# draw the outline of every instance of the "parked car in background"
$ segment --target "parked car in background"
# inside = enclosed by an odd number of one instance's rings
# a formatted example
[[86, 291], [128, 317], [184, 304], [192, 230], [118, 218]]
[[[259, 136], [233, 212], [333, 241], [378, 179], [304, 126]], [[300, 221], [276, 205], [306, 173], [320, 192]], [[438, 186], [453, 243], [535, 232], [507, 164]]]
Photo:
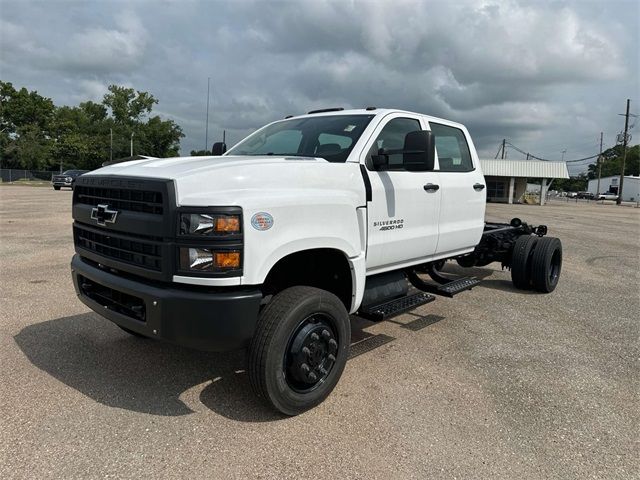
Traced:
[[567, 192], [566, 195], [566, 197], [571, 198], [576, 198], [578, 194], [575, 192]]
[[594, 199], [595, 197], [595, 195], [593, 193], [584, 191], [582, 192], [577, 192], [576, 197], [579, 199]]
[[605, 193], [600, 193], [597, 198], [599, 200], [615, 200], [618, 198], [618, 194], [616, 193], [611, 192], [607, 192]]
[[59, 190], [63, 187], [67, 187], [73, 189], [76, 178], [85, 173], [90, 172], [87, 170], [67, 170], [61, 174], [52, 176], [52, 183], [54, 190]]

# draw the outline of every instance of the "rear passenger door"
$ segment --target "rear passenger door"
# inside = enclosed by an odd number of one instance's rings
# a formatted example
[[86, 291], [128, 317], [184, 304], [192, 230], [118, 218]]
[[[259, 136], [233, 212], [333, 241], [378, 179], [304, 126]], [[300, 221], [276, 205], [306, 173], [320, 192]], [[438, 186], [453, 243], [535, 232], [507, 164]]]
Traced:
[[428, 122], [435, 139], [437, 168], [441, 187], [441, 200], [439, 220], [439, 236], [436, 254], [454, 254], [474, 247], [480, 240], [484, 227], [484, 218], [486, 203], [486, 188], [485, 180], [478, 165], [479, 161], [473, 147], [469, 145], [470, 139], [465, 129], [433, 122]]

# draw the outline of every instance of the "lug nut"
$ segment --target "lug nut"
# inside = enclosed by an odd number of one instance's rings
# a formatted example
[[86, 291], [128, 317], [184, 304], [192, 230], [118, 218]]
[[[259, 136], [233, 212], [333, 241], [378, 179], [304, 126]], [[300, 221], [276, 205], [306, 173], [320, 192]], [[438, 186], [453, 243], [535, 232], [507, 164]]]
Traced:
[[305, 356], [309, 357], [311, 353], [310, 349], [306, 346], [302, 348], [302, 352]]
[[337, 342], [333, 339], [332, 339], [328, 341], [330, 348], [335, 351], [336, 349], [337, 351]]
[[334, 362], [336, 361], [336, 357], [332, 354], [329, 354], [328, 357], [327, 357], [329, 361]]
[[315, 382], [317, 381], [317, 377], [315, 373], [314, 372], [310, 372], [312, 373], [309, 373], [308, 378], [311, 382]]
[[315, 332], [311, 334], [311, 338], [314, 342], [315, 341], [319, 340], [319, 337]]
[[300, 367], [303, 373], [308, 374], [310, 371], [310, 367], [305, 363], [303, 363]]
[[331, 337], [331, 335], [329, 331], [325, 329], [321, 333], [324, 339], [327, 340]]

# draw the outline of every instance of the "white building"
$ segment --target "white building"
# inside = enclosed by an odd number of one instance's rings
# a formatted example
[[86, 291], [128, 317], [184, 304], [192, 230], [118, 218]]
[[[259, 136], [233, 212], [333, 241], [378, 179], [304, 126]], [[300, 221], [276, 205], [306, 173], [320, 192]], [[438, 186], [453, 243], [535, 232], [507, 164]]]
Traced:
[[[595, 195], [595, 194], [609, 192], [618, 193], [620, 178], [620, 176], [612, 176], [608, 177], [604, 177], [600, 179], [600, 191], [597, 192], [598, 179], [589, 180], [587, 190]], [[625, 176], [622, 188], [622, 201], [634, 201], [636, 202], [640, 200], [640, 176]]]
[[518, 203], [527, 191], [527, 179], [542, 179], [541, 185], [536, 185], [537, 191], [541, 193], [540, 197], [540, 205], [544, 204], [547, 191], [553, 179], [558, 178], [569, 178], [566, 162], [552, 162], [533, 160], [482, 159], [480, 161], [487, 185], [487, 202]]

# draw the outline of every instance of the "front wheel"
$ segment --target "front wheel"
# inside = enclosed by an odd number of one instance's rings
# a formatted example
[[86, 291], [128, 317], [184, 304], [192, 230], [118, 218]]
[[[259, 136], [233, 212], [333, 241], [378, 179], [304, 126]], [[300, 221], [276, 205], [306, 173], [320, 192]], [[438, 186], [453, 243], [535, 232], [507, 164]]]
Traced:
[[54, 186], [54, 188], [53, 186], [54, 190], [59, 190], [62, 188], [59, 186]]
[[277, 410], [287, 415], [297, 415], [321, 403], [335, 387], [344, 369], [348, 357], [351, 332], [349, 315], [343, 303], [332, 293], [313, 287], [297, 286], [286, 289], [275, 296], [260, 314], [257, 327], [248, 351], [248, 370], [250, 382], [255, 394]]

